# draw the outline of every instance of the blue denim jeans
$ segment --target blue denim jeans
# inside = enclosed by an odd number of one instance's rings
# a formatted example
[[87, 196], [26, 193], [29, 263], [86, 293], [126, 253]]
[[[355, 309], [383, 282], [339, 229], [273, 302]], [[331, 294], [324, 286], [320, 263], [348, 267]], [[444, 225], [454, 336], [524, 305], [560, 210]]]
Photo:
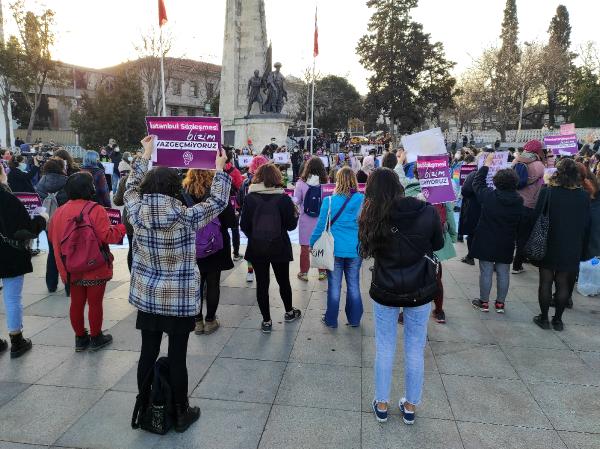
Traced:
[[120, 175], [113, 173], [112, 176], [111, 181], [112, 179], [112, 188], [113, 196], [117, 192], [120, 179]]
[[[410, 404], [418, 405], [421, 401], [424, 377], [424, 351], [426, 343], [428, 319], [431, 312], [431, 303], [422, 306], [413, 308], [404, 308], [404, 354], [405, 392], [404, 396]], [[373, 302], [375, 333], [376, 352], [374, 368], [375, 388], [375, 401], [389, 403], [391, 389], [393, 368], [397, 342], [398, 320], [400, 308], [389, 307]]]
[[504, 303], [508, 294], [510, 278], [510, 264], [497, 263], [479, 260], [480, 276], [479, 280], [480, 292], [480, 300], [484, 302], [489, 302], [490, 293], [492, 286], [494, 270], [496, 272], [497, 280], [497, 293], [496, 302], [500, 303]]
[[7, 329], [10, 334], [21, 332], [22, 328], [23, 313], [22, 298], [22, 292], [24, 280], [24, 275], [10, 278], [2, 278], [4, 303], [6, 315], [6, 321]]
[[351, 326], [359, 326], [363, 312], [363, 307], [360, 289], [360, 271], [362, 260], [360, 257], [354, 258], [347, 258], [335, 257], [334, 271], [328, 271], [327, 309], [325, 315], [325, 321], [328, 326], [334, 327], [338, 327], [338, 317], [342, 283], [342, 278], [345, 274], [347, 288], [345, 311], [348, 322]]

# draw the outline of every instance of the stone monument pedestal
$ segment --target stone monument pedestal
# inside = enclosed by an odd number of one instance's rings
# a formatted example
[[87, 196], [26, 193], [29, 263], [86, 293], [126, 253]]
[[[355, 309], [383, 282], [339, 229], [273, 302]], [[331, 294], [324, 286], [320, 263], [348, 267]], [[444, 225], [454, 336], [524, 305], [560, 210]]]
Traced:
[[288, 130], [293, 121], [287, 116], [283, 114], [266, 114], [262, 115], [252, 115], [247, 117], [234, 119], [233, 121], [224, 121], [222, 124], [224, 135], [224, 144], [233, 146], [237, 149], [245, 147], [249, 139], [252, 141], [254, 150], [260, 153], [265, 146], [270, 144], [272, 137], [276, 139], [276, 143], [280, 146], [285, 145], [287, 140]]

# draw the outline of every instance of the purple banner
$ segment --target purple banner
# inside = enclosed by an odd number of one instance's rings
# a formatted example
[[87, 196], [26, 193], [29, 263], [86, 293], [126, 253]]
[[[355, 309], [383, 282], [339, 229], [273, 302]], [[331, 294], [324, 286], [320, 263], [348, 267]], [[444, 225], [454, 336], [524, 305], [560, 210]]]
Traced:
[[463, 186], [465, 181], [469, 174], [477, 170], [477, 166], [475, 165], [462, 165], [460, 169], [460, 186]]
[[[323, 184], [322, 187], [322, 197], [325, 198], [325, 197], [333, 195], [334, 189], [335, 191], [336, 184]], [[363, 193], [365, 192], [366, 184], [358, 184], [358, 192]], [[294, 192], [294, 189], [285, 188], [285, 193], [290, 196], [293, 196]]]
[[146, 117], [148, 134], [157, 136], [156, 150], [152, 160], [159, 165], [175, 168], [215, 169], [215, 159], [217, 150], [221, 148], [221, 125], [220, 118], [212, 117]]
[[544, 143], [546, 147], [551, 150], [554, 155], [576, 155], [579, 149], [577, 142], [577, 137], [574, 133], [569, 135], [547, 136], [544, 139]]
[[447, 154], [440, 154], [442, 155], [417, 156], [417, 165], [419, 180], [424, 197], [430, 204], [438, 204], [455, 201], [456, 199], [455, 193], [451, 183], [449, 163]]
[[[110, 223], [114, 226], [118, 225], [122, 223], [122, 219], [121, 212], [119, 209], [107, 208], [105, 207]], [[122, 245], [123, 243], [123, 239], [121, 239], [121, 241], [117, 244]]]
[[37, 214], [36, 209], [42, 207], [42, 203], [40, 198], [37, 193], [24, 193], [18, 192], [13, 194], [17, 197], [25, 207], [30, 216], [34, 217], [33, 216]]

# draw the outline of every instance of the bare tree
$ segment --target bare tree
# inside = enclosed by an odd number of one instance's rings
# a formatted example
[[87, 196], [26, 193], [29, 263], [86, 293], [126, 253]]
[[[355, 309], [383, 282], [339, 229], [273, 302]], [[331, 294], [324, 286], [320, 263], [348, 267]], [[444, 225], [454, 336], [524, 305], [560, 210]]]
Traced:
[[159, 115], [162, 108], [161, 71], [161, 55], [164, 59], [165, 83], [165, 93], [171, 82], [176, 62], [172, 59], [167, 57], [172, 48], [173, 40], [172, 35], [163, 32], [161, 49], [160, 32], [153, 28], [140, 36], [140, 41], [134, 46], [139, 58], [135, 65], [135, 69], [138, 73], [144, 87], [145, 91], [148, 115]]
[[48, 84], [59, 84], [63, 76], [56, 62], [52, 60], [50, 48], [53, 46], [55, 37], [54, 26], [54, 11], [47, 9], [40, 16], [31, 11], [25, 11], [25, 0], [18, 0], [10, 6], [18, 31], [18, 41], [22, 51], [19, 56], [18, 67], [18, 75], [13, 80], [14, 85], [20, 90], [30, 111], [30, 115], [26, 139], [30, 141], [38, 109], [42, 99], [44, 87]]

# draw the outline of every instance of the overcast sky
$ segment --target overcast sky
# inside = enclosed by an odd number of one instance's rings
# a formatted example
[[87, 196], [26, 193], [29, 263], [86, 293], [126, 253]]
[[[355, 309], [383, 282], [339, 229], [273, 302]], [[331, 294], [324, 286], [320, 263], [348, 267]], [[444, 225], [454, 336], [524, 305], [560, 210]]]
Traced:
[[[111, 66], [136, 57], [133, 46], [140, 34], [157, 23], [157, 0], [26, 0], [27, 5], [38, 10], [42, 4], [55, 10], [58, 33], [53, 56], [66, 62], [96, 68]], [[448, 58], [457, 62], [456, 75], [465, 70], [484, 48], [498, 42], [505, 0], [421, 0], [412, 15], [435, 40], [443, 42]], [[370, 13], [365, 0], [319, 0], [320, 55], [317, 61], [317, 68], [321, 73], [347, 76], [362, 94], [367, 93], [366, 73], [358, 61], [355, 51], [357, 41], [365, 33]], [[173, 55], [221, 63], [226, 0], [164, 0], [169, 18], [168, 29], [173, 34], [175, 43]], [[274, 59], [283, 62], [283, 73], [300, 76], [304, 70], [312, 65], [312, 40], [315, 0], [265, 0], [268, 32], [274, 48]], [[517, 0], [521, 41], [545, 40], [549, 23], [560, 0]], [[600, 0], [562, 0], [569, 10], [573, 30], [572, 41], [575, 50], [586, 41], [600, 41]], [[3, 5], [7, 34], [15, 31], [6, 0], [0, 0]]]

